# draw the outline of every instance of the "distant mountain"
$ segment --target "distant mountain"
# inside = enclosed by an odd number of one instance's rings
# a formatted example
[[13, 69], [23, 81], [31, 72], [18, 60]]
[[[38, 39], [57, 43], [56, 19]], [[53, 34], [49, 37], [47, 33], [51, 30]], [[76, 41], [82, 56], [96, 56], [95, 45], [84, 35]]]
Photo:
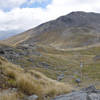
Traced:
[[57, 48], [66, 48], [81, 47], [90, 45], [95, 44], [100, 42], [100, 14], [98, 13], [92, 13], [94, 12], [89, 13], [79, 11], [75, 12], [71, 12], [70, 14], [63, 16], [60, 17], [55, 20], [50, 21], [42, 24], [21, 34], [10, 38], [2, 42], [13, 44], [11, 45], [26, 44], [39, 44], [47, 46], [51, 46]]
[[[0, 31], [0, 40], [6, 39], [19, 33], [20, 31], [16, 30], [12, 30], [10, 31]], [[21, 32], [22, 32], [23, 31], [21, 31]]]

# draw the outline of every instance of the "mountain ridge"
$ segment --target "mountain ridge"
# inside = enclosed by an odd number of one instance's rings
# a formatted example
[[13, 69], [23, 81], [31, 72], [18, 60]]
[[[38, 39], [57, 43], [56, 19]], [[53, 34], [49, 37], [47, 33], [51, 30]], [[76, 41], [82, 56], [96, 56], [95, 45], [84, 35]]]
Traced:
[[[58, 18], [55, 20], [50, 21], [42, 24], [23, 33], [12, 37], [3, 41], [5, 43], [9, 43], [13, 45], [26, 44], [37, 44], [48, 45], [57, 48], [68, 48], [81, 47], [93, 44], [100, 42], [100, 14], [98, 13], [94, 13], [92, 12], [90, 13], [78, 11], [76, 12], [72, 12], [64, 16], [62, 16]], [[25, 37], [26, 37], [28, 38], [25, 39]], [[24, 38], [24, 41], [23, 39]]]

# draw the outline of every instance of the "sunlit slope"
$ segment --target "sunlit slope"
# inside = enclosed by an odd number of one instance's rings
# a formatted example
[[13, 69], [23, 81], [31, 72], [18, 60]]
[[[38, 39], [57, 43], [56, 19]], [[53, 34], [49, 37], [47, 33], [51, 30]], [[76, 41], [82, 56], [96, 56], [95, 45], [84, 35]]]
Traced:
[[100, 14], [96, 13], [77, 12], [76, 12], [73, 12], [67, 15], [63, 16], [62, 16], [58, 18], [55, 20], [50, 21], [42, 24], [34, 28], [16, 36], [15, 36], [3, 41], [3, 43], [9, 44], [14, 46], [18, 45], [29, 44], [36, 44], [50, 46], [56, 48], [64, 49], [69, 48], [83, 47], [86, 46], [95, 44], [100, 42]]

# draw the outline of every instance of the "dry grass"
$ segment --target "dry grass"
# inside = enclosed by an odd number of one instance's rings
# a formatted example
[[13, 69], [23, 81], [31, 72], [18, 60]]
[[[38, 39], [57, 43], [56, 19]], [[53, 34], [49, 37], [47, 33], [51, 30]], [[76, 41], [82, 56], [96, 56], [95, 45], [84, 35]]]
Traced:
[[67, 93], [71, 91], [72, 90], [72, 86], [71, 86], [67, 84], [61, 83], [46, 77], [46, 76], [41, 73], [34, 70], [30, 70], [26, 71], [18, 66], [12, 64], [7, 62], [5, 64], [5, 60], [4, 62], [2, 61], [3, 64], [0, 67], [2, 67], [2, 70], [5, 75], [15, 80], [16, 82], [16, 87], [20, 89], [19, 90], [26, 94], [30, 95], [32, 94], [36, 94], [41, 97], [46, 96], [55, 96], [61, 94]]
[[0, 100], [18, 100], [17, 95], [16, 93], [7, 93], [5, 94], [1, 93], [0, 96]]

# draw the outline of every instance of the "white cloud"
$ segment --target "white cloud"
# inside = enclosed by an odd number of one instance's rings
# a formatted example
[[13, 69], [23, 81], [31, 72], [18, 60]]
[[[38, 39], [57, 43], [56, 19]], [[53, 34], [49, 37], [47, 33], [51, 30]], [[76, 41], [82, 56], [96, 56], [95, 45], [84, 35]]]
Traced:
[[52, 4], [48, 5], [47, 7], [49, 11], [48, 11], [50, 15], [54, 16], [55, 18], [64, 14], [66, 14], [73, 11], [80, 11], [95, 12], [100, 12], [99, 8], [100, 10], [100, 0], [58, 0], [60, 1], [56, 0], [53, 0]]
[[[30, 28], [35, 27], [37, 25], [38, 25], [43, 22], [57, 18], [59, 16], [64, 15], [70, 12], [75, 11], [80, 11], [95, 12], [93, 11], [97, 12], [100, 12], [100, 0], [82, 0], [84, 1], [80, 0], [53, 0], [51, 4], [50, 4], [44, 9], [40, 8], [14, 8], [10, 11], [9, 12], [5, 12], [1, 10], [0, 11], [0, 31], [19, 30], [26, 30]], [[17, 5], [21, 5], [23, 3], [27, 1], [25, 0], [7, 0], [7, 3], [9, 4], [3, 4], [5, 0], [0, 0], [0, 5], [2, 2], [3, 6], [2, 4], [3, 7], [7, 5], [7, 6], [11, 4], [9, 2], [17, 1], [15, 2], [17, 3], [13, 3], [13, 7], [15, 4], [16, 6], [17, 7]], [[39, 0], [38, 0], [36, 1], [41, 1]], [[20, 2], [17, 2], [18, 1]]]
[[5, 29], [5, 31], [10, 30], [25, 30], [29, 28], [33, 27], [41, 22], [44, 22], [42, 21], [44, 20], [40, 19], [40, 14], [41, 16], [41, 18], [43, 18], [42, 15], [43, 17], [43, 12], [41, 8], [21, 8], [23, 9], [19, 8], [16, 8], [11, 11], [9, 12], [4, 13], [6, 12], [0, 11], [0, 16], [1, 14], [0, 19], [0, 25], [1, 23], [0, 27], [0, 31], [4, 31]]

